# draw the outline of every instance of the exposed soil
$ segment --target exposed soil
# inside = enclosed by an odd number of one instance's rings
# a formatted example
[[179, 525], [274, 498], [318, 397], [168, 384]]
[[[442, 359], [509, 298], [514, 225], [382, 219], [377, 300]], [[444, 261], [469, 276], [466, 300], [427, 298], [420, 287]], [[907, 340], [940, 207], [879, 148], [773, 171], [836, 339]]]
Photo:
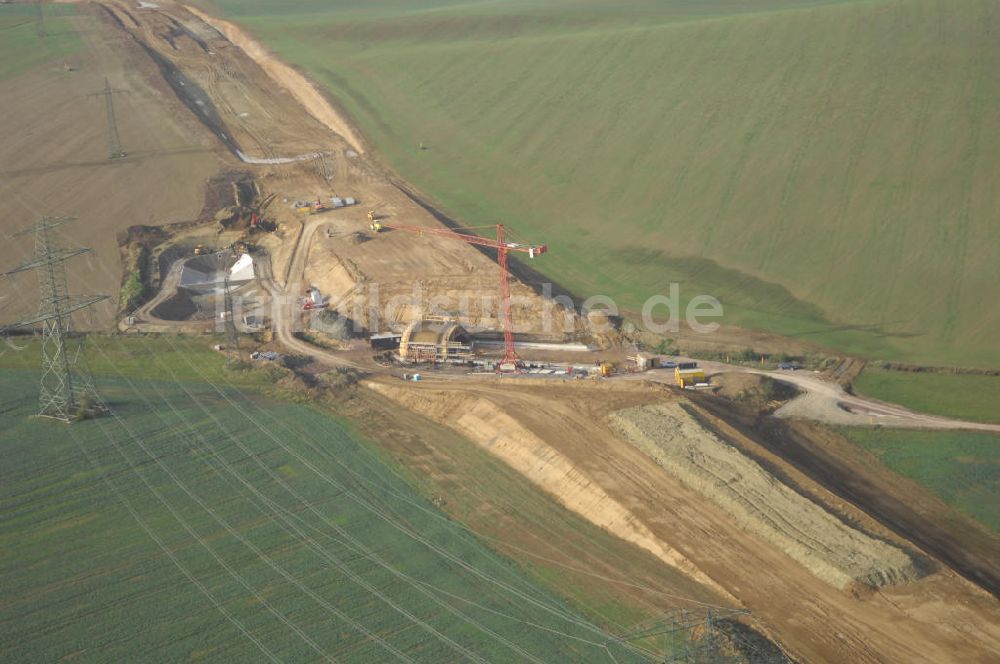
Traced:
[[[57, 61], [0, 82], [0, 97], [3, 101], [3, 138], [0, 142], [0, 199], [5, 207], [7, 232], [31, 224], [43, 215], [77, 217], [77, 222], [63, 227], [63, 239], [67, 244], [92, 247], [94, 253], [66, 263], [73, 292], [118, 295], [121, 271], [117, 233], [137, 224], [158, 225], [194, 219], [198, 214], [204, 182], [220, 168], [218, 142], [186, 112], [163, 81], [156, 67], [134, 42], [122, 38], [121, 30], [107, 15], [90, 5], [80, 4], [79, 15], [70, 19], [81, 37], [81, 50], [68, 58], [74, 68], [70, 72]], [[113, 97], [120, 136], [127, 158], [110, 160], [104, 98], [87, 96], [104, 88], [105, 76], [114, 88], [128, 91]], [[115, 316], [118, 304], [111, 300], [75, 317], [76, 327], [83, 329], [108, 329]], [[19, 275], [15, 287], [22, 295], [24, 311], [15, 311], [16, 305], [9, 302], [3, 318], [14, 319], [37, 308], [35, 274]], [[24, 260], [31, 250], [31, 237], [0, 244], [0, 267], [5, 269]]]
[[[539, 492], [524, 476], [482, 448], [441, 425], [362, 389], [357, 395], [336, 404], [337, 412], [346, 416], [395, 463], [450, 518], [470, 528], [489, 545], [514, 560], [545, 583], [557, 582], [557, 592], [570, 594], [571, 602], [616, 633], [624, 633], [644, 610], [651, 619], [662, 617], [662, 612], [683, 607], [696, 616], [707, 606], [720, 606], [720, 597], [663, 563], [648, 552], [595, 527]], [[610, 611], [616, 605], [634, 607], [635, 613]], [[629, 616], [623, 625], [621, 615]]]
[[[808, 370], [792, 371], [770, 371], [712, 361], [700, 361], [701, 366], [710, 378], [720, 374], [740, 373], [761, 375], [789, 385], [799, 390], [799, 395], [783, 403], [774, 413], [778, 417], [786, 419], [806, 419], [835, 425], [856, 426], [880, 425], [890, 427], [947, 430], [963, 429], [979, 431], [1000, 432], [1000, 424], [965, 421], [913, 411], [901, 406], [851, 394], [839, 383], [820, 374]], [[642, 374], [642, 379], [658, 381], [673, 384], [675, 380], [672, 371], [656, 370]], [[676, 357], [677, 361], [683, 361], [689, 358]]]
[[235, 47], [227, 37], [183, 6], [170, 2], [160, 3], [160, 9], [135, 14], [136, 21], [121, 19], [130, 3], [110, 0], [101, 4], [106, 12], [119, 16], [118, 25], [123, 33], [136, 43], [159, 68], [162, 78], [188, 109], [190, 117], [200, 122], [235, 156], [243, 161], [281, 163], [327, 150], [336, 151], [344, 133], [332, 131], [329, 125], [317, 119], [310, 105], [303, 105], [297, 96], [271, 78], [271, 73], [247, 55], [249, 51]]
[[240, 48], [256, 63], [280, 86], [289, 91], [302, 107], [309, 110], [310, 114], [348, 142], [359, 154], [364, 152], [362, 143], [349, 121], [299, 72], [271, 55], [265, 47], [232, 23], [208, 15], [188, 5], [187, 9], [193, 14], [215, 28], [231, 42]]
[[173, 296], [157, 304], [150, 309], [150, 313], [157, 318], [168, 321], [180, 321], [189, 320], [198, 313], [199, 308], [189, 292], [184, 289], [180, 289], [175, 292]]
[[[518, 470], [523, 464], [533, 482], [563, 504], [578, 497], [606, 494], [607, 501], [582, 500], [569, 508], [607, 529], [621, 524], [604, 522], [603, 508], [613, 502], [627, 510], [629, 522], [643, 527], [667, 550], [675, 550], [696, 568], [752, 609], [762, 630], [803, 661], [985, 661], [1000, 656], [1000, 607], [996, 600], [942, 566], [919, 579], [870, 592], [855, 587], [845, 592], [830, 585], [766, 539], [750, 534], [726, 512], [656, 464], [649, 456], [617, 436], [602, 421], [615, 410], [671, 400], [664, 391], [635, 383], [630, 392], [613, 384], [535, 382], [505, 379], [494, 385], [474, 383], [425, 385], [383, 381], [374, 387], [379, 393], [452, 428]], [[798, 487], [808, 484], [808, 495], [857, 530], [906, 550], [908, 540], [895, 536], [867, 515], [792, 468], [786, 469]], [[568, 491], [572, 486], [588, 487], [586, 494]]]
[[771, 411], [779, 407], [794, 397], [798, 396], [799, 392], [794, 386], [763, 375], [737, 372], [712, 375], [711, 380], [711, 385], [718, 388], [716, 393], [720, 396], [745, 405], [760, 412]]
[[755, 438], [758, 442], [837, 494], [870, 514], [883, 524], [995, 596], [1000, 598], [1000, 538], [973, 520], [959, 514], [918, 484], [889, 471], [876, 459], [834, 432], [820, 425], [803, 421], [786, 422], [772, 418], [758, 418], [749, 413], [738, 413], [709, 399], [697, 398], [699, 405]]
[[[271, 259], [262, 268], [262, 285], [286, 303], [275, 309], [275, 331], [282, 345], [336, 364], [351, 364], [351, 356], [320, 351], [290, 336], [296, 298], [308, 284], [353, 305], [360, 289], [378, 285], [377, 303], [410, 293], [416, 280], [431, 294], [495, 298], [497, 267], [492, 258], [461, 242], [442, 242], [399, 232], [367, 234], [366, 209], [413, 224], [441, 225], [440, 213], [397, 186], [367, 154], [351, 126], [314, 87], [231, 26], [211, 18], [219, 33], [177, 3], [165, 2], [161, 11], [130, 12], [131, 3], [113, 1], [111, 15], [93, 12], [81, 74], [37, 72], [0, 85], [5, 107], [13, 113], [0, 155], [5, 177], [0, 192], [20, 206], [18, 213], [74, 213], [82, 217], [74, 238], [98, 245], [106, 234], [113, 256], [87, 268], [116, 288], [114, 231], [140, 222], [155, 225], [194, 219], [215, 211], [198, 208], [206, 180], [221, 169], [248, 168], [264, 190], [279, 194], [272, 209], [280, 232], [259, 239]], [[719, 604], [744, 604], [754, 610], [755, 626], [805, 661], [989, 661], [1000, 657], [1000, 613], [996, 600], [941, 565], [923, 578], [873, 591], [836, 589], [773, 542], [749, 532], [731, 516], [612, 431], [605, 419], [614, 411], [684, 398], [641, 383], [559, 383], [504, 379], [498, 383], [455, 380], [420, 386], [382, 378], [372, 381], [373, 392], [398, 419], [398, 440], [386, 446], [404, 458], [419, 483], [422, 471], [458, 496], [481, 497], [470, 520], [498, 536], [500, 550], [524, 550], [583, 567], [571, 573], [578, 582], [590, 570], [621, 583], [620, 570], [634, 561], [641, 586], [630, 597], [662, 610], [655, 588]], [[718, 436], [746, 450], [769, 445], [798, 463], [794, 467], [765, 449], [754, 460], [861, 533], [906, 550], [911, 541], [946, 564], [988, 570], [995, 580], [996, 549], [963, 534], [950, 509], [907, 500], [920, 494], [859, 464], [825, 476], [843, 450], [810, 450], [811, 439], [785, 441], [754, 421], [730, 427], [731, 405], [719, 405], [719, 416], [702, 404]], [[126, 85], [133, 93], [117, 98], [128, 159], [109, 163], [100, 105], [81, 123], [78, 99], [100, 88], [108, 72], [114, 85]], [[362, 204], [307, 218], [291, 212], [292, 201], [333, 194], [355, 196]], [[476, 454], [462, 453], [455, 438], [409, 435], [428, 428], [399, 403], [448, 427], [477, 445]], [[488, 477], [517, 488], [517, 502], [475, 486], [484, 453], [493, 461]], [[542, 302], [529, 287], [515, 282], [514, 293], [528, 298], [515, 312], [515, 321], [532, 320], [531, 308]], [[322, 150], [316, 163], [267, 164], [267, 159]], [[181, 79], [202, 90], [185, 105], [174, 96]], [[262, 158], [260, 162], [243, 167], [230, 154], [235, 145]], [[601, 550], [573, 534], [575, 524], [589, 522]], [[971, 545], [974, 561], [963, 561], [958, 545], [949, 559], [946, 538]], [[878, 510], [880, 490], [899, 503], [895, 510]], [[51, 108], [51, 127], [36, 125], [39, 107]], [[220, 123], [211, 130], [204, 121], [208, 100]], [[495, 325], [482, 306], [472, 312], [485, 325]], [[417, 314], [404, 304], [392, 324]], [[443, 496], [443, 509], [460, 511], [466, 508]], [[173, 72], [183, 76], [173, 88], [163, 78]], [[573, 331], [579, 321], [571, 318], [558, 333]], [[870, 484], [854, 487], [852, 471]], [[902, 519], [902, 507], [911, 507], [913, 520]], [[170, 67], [156, 66], [149, 50]]]
[[707, 431], [677, 403], [635, 407], [615, 413], [610, 418], [613, 428], [688, 486], [719, 505], [747, 530], [775, 544], [822, 579], [840, 588], [847, 588], [857, 582], [874, 587], [906, 582], [919, 576], [911, 560], [900, 550], [851, 528], [773, 477], [752, 460]]
[[554, 497], [565, 507], [615, 535], [648, 551], [664, 562], [724, 596], [729, 595], [719, 585], [668, 544], [656, 538], [624, 505], [612, 498], [585, 473], [576, 468], [568, 458], [553, 449], [509, 415], [487, 400], [454, 398], [447, 401], [427, 402], [413, 393], [387, 383], [370, 383], [369, 387], [379, 393], [433, 418], [452, 422], [453, 428], [484, 446], [535, 484]]

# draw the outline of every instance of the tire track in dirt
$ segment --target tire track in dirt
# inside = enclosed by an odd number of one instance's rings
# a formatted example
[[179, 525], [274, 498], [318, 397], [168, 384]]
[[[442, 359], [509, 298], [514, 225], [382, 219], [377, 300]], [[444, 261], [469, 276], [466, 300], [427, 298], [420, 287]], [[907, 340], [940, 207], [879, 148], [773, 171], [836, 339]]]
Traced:
[[[840, 57], [834, 70], [830, 73], [824, 86], [818, 96], [820, 100], [817, 104], [817, 109], [810, 119], [806, 137], [799, 145], [795, 152], [786, 178], [782, 188], [778, 219], [771, 234], [770, 249], [763, 251], [764, 256], [759, 262], [762, 269], [770, 265], [776, 252], [783, 248], [782, 238], [791, 221], [789, 203], [798, 181], [808, 151], [812, 146], [823, 116], [828, 111], [834, 94], [839, 88], [839, 81], [847, 69], [848, 57]], [[853, 35], [857, 32], [860, 19], [860, 12], [850, 27], [849, 34]], [[849, 43], [854, 37], [846, 35], [844, 43]]]
[[[951, 225], [958, 237], [954, 241], [960, 248], [958, 254], [951, 261], [953, 268], [951, 276], [948, 282], [950, 286], [944, 305], [943, 325], [940, 338], [943, 343], [952, 343], [956, 332], [955, 328], [961, 304], [964, 281], [963, 276], [968, 266], [967, 261], [970, 227], [972, 223], [972, 205], [975, 188], [973, 184], [982, 148], [981, 137], [982, 125], [987, 105], [984, 101], [984, 83], [993, 71], [984, 60], [978, 63], [978, 72], [969, 102], [968, 116], [970, 125], [968, 141], [962, 156], [963, 172], [961, 210], [958, 215], [957, 224]], [[988, 12], [983, 21], [989, 26], [992, 18]], [[989, 6], [984, 6], [984, 11], [989, 12]]]
[[908, 556], [895, 547], [875, 539], [847, 525], [783, 483], [737, 449], [728, 445], [705, 429], [677, 403], [635, 407], [614, 413], [610, 418], [613, 428], [688, 486], [717, 504], [747, 530], [771, 542], [823, 580], [839, 588], [847, 588], [856, 583], [876, 587], [901, 583], [917, 578], [918, 573]]
[[[757, 135], [776, 125], [791, 106], [791, 99], [786, 96], [780, 106], [768, 105], [763, 117], [755, 123], [749, 134], [744, 136], [744, 144], [736, 163], [730, 172], [716, 213], [712, 221], [706, 227], [706, 238], [704, 242], [704, 247], [710, 247], [711, 239], [715, 231], [719, 226], [732, 204], [737, 186], [742, 178], [745, 167], [753, 151], [752, 146]], [[787, 66], [777, 86], [779, 90], [786, 89], [793, 80], [793, 74], [798, 73], [796, 80], [801, 80], [806, 74], [805, 67]], [[772, 35], [770, 31], [761, 46], [771, 40]], [[775, 27], [771, 32], [775, 32], [779, 29]]]
[[[842, 243], [849, 238], [839, 232], [842, 222], [847, 215], [849, 206], [855, 190], [859, 166], [864, 156], [875, 121], [879, 118], [878, 108], [885, 96], [890, 71], [894, 64], [894, 59], [889, 58], [879, 61], [877, 82], [857, 139], [850, 152], [839, 192], [837, 210], [833, 223], [827, 227], [827, 237], [822, 244], [831, 248], [826, 255], [828, 263], [822, 274], [834, 274], [837, 266], [843, 262], [843, 257], [857, 250], [853, 247], [843, 248]], [[896, 5], [894, 24], [900, 24], [900, 6]], [[897, 54], [897, 49], [890, 49], [890, 53]]]
[[570, 510], [623, 539], [646, 550], [667, 564], [729, 599], [735, 601], [733, 596], [681, 553], [656, 536], [625, 506], [610, 496], [575, 464], [488, 400], [474, 398], [428, 399], [418, 394], [379, 382], [368, 382], [365, 387], [411, 410], [437, 420], [446, 421], [457, 431], [503, 460]]
[[[707, 115], [698, 132], [694, 143], [686, 158], [682, 162], [682, 167], [674, 177], [667, 200], [675, 200], [683, 189], [684, 184], [690, 172], [693, 160], [701, 151], [707, 136], [714, 127], [721, 113], [721, 104], [715, 103]], [[719, 34], [715, 45], [711, 48], [706, 48], [705, 53], [712, 54], [718, 52], [717, 47], [727, 40], [730, 32], [726, 30], [719, 30]]]
[[310, 115], [340, 136], [360, 154], [365, 152], [362, 142], [350, 123], [302, 74], [273, 56], [264, 47], [235, 25], [227, 21], [210, 16], [193, 7], [185, 5], [185, 9], [216, 30], [258, 64], [275, 83], [288, 91]]
[[723, 407], [715, 398], [697, 398], [697, 405], [737, 429], [792, 465], [820, 484], [865, 512], [901, 537], [911, 542], [993, 596], [1000, 599], [1000, 543], [995, 536], [986, 535], [980, 527], [953, 516], [946, 519], [947, 507], [935, 507], [930, 502], [907, 500], [877, 481], [875, 470], [861, 467], [845, 452], [853, 448], [834, 433], [807, 422], [785, 422], [772, 417], [760, 419], [737, 415]]

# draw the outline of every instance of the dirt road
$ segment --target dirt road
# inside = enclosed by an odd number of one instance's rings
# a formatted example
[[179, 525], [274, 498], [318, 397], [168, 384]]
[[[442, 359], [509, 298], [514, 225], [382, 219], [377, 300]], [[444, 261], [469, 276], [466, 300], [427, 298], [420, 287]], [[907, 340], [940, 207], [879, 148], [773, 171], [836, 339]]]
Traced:
[[[971, 422], [914, 412], [903, 407], [847, 393], [841, 385], [806, 371], [767, 371], [718, 362], [700, 361], [707, 375], [735, 372], [763, 375], [797, 386], [803, 393], [780, 408], [774, 415], [790, 419], [805, 419], [836, 425], [870, 426], [874, 424], [895, 427], [937, 429], [964, 429], [1000, 433], [1000, 425]], [[335, 352], [320, 349], [297, 338], [292, 333], [292, 323], [298, 295], [302, 293], [309, 250], [314, 241], [316, 231], [329, 222], [329, 218], [318, 217], [305, 219], [286, 265], [284, 283], [280, 285], [270, 276], [261, 282], [278, 304], [274, 318], [277, 339], [300, 353], [311, 355], [324, 362], [339, 366], [360, 366], [357, 361], [347, 359]], [[620, 377], [611, 380], [651, 380], [670, 384], [674, 382], [673, 369], [659, 369], [643, 373]], [[449, 381], [462, 378], [458, 376], [448, 376]], [[363, 365], [374, 369], [374, 362]], [[675, 358], [683, 362], [691, 358]]]
[[[43, 215], [76, 217], [78, 221], [62, 228], [67, 245], [92, 247], [93, 253], [73, 261], [81, 276], [79, 282], [71, 285], [75, 293], [108, 293], [112, 299], [74, 317], [75, 324], [82, 329], [110, 329], [117, 311], [113, 299], [120, 291], [120, 257], [116, 234], [135, 224], [162, 225], [195, 219], [202, 203], [205, 181], [230, 162], [213, 137], [173, 98], [154, 65], [99, 9], [84, 3], [69, 22], [79, 38], [79, 51], [0, 81], [3, 116], [0, 137], [0, 200], [4, 207], [5, 233], [33, 223]], [[109, 159], [108, 131], [103, 98], [87, 97], [104, 88], [106, 78], [114, 89], [129, 91], [114, 97], [117, 125], [126, 158]], [[27, 295], [23, 310], [6, 309], [2, 315], [5, 322], [24, 317], [38, 306], [30, 303], [36, 290], [35, 274], [23, 274], [11, 286]], [[0, 244], [0, 269], [7, 270], [30, 248], [31, 237]]]
[[237, 26], [227, 21], [208, 15], [189, 5], [184, 5], [187, 10], [220, 32], [231, 42], [240, 48], [255, 62], [278, 84], [288, 91], [312, 116], [342, 137], [359, 153], [364, 153], [362, 142], [349, 121], [302, 74], [275, 57], [261, 44], [252, 38]]
[[181, 321], [165, 321], [157, 317], [152, 313], [159, 305], [168, 300], [176, 294], [182, 276], [184, 265], [184, 260], [176, 260], [162, 282], [159, 290], [154, 297], [137, 309], [133, 314], [136, 319], [158, 323], [178, 323]]
[[[1000, 425], [966, 421], [915, 412], [898, 405], [890, 404], [873, 399], [850, 394], [839, 384], [825, 379], [809, 371], [769, 371], [718, 362], [696, 360], [680, 357], [676, 361], [698, 361], [705, 371], [706, 377], [726, 373], [750, 373], [767, 376], [776, 380], [792, 384], [803, 392], [773, 413], [780, 418], [811, 420], [827, 424], [851, 426], [870, 426], [876, 424], [888, 427], [955, 430], [960, 429], [1000, 433]], [[673, 369], [660, 369], [628, 377], [627, 379], [646, 379], [670, 384], [674, 383]]]
[[[615, 434], [605, 422], [611, 412], [645, 403], [682, 398], [622, 381], [551, 383], [513, 379], [448, 384], [443, 382], [409, 383], [377, 378], [373, 386], [382, 396], [456, 430], [516, 468], [523, 467], [525, 476], [566, 506], [607, 529], [635, 528], [629, 536], [654, 550], [676, 551], [689, 573], [704, 574], [750, 608], [778, 639], [803, 661], [897, 662], [984, 661], [1000, 655], [1000, 620], [996, 600], [944, 567], [922, 579], [882, 588], [879, 592], [838, 590], [774, 545], [747, 531], [727, 513], [660, 467], [651, 457]], [[845, 522], [905, 547], [910, 546], [853, 506], [838, 500], [817, 484], [810, 484], [811, 491]]]

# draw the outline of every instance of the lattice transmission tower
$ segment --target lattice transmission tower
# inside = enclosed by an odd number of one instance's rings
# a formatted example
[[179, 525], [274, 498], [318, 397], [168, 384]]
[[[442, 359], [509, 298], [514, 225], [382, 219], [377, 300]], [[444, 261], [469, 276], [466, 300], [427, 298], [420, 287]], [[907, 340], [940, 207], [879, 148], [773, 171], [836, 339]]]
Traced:
[[664, 664], [791, 664], [790, 658], [775, 644], [739, 623], [735, 618], [751, 614], [747, 609], [707, 609], [703, 612], [682, 609], [667, 611], [662, 617], [638, 625], [618, 639], [625, 642], [663, 640], [662, 648], [667, 653], [660, 661]]
[[224, 311], [222, 315], [226, 334], [226, 349], [228, 360], [231, 364], [236, 364], [242, 361], [242, 356], [239, 345], [239, 334], [236, 326], [230, 278], [227, 272], [224, 282]]
[[122, 146], [117, 125], [117, 118], [112, 97], [116, 94], [128, 94], [127, 90], [112, 89], [109, 80], [105, 77], [105, 88], [99, 92], [88, 95], [93, 97], [104, 96], [109, 138], [109, 144], [110, 160], [118, 159], [126, 157], [127, 155]]
[[71, 317], [73, 313], [106, 299], [108, 295], [76, 296], [69, 294], [64, 262], [71, 258], [92, 251], [88, 248], [63, 248], [54, 235], [53, 229], [75, 220], [71, 218], [44, 217], [43, 219], [13, 236], [17, 238], [34, 232], [35, 244], [32, 258], [20, 266], [2, 274], [7, 276], [32, 270], [37, 271], [40, 293], [38, 314], [0, 329], [1, 334], [13, 329], [42, 323], [42, 362], [39, 395], [39, 416], [49, 417], [65, 422], [71, 422], [82, 417], [104, 412], [92, 378], [82, 361], [83, 337], [70, 348], [70, 341], [73, 337]]

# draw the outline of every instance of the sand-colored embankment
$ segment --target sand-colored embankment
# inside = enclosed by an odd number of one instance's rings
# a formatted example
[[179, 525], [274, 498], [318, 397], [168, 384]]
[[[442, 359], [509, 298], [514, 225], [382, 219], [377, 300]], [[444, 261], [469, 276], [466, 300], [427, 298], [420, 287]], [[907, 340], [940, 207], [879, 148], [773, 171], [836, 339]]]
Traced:
[[268, 49], [247, 34], [233, 23], [214, 17], [188, 5], [186, 9], [222, 34], [225, 38], [245, 52], [277, 84], [288, 91], [313, 117], [339, 135], [358, 153], [363, 153], [362, 141], [347, 120], [302, 74], [273, 56]]
[[636, 407], [616, 412], [609, 417], [612, 428], [645, 452], [686, 485], [718, 504], [746, 530], [773, 543], [821, 579], [839, 588], [859, 583], [877, 587], [911, 580], [918, 576], [911, 559], [901, 550], [854, 529], [778, 480], [752, 460], [705, 429], [677, 403]]
[[379, 382], [367, 382], [367, 387], [415, 412], [446, 424], [501, 459], [553, 497], [565, 507], [620, 538], [638, 546], [695, 580], [732, 599], [732, 595], [666, 542], [659, 538], [627, 508], [607, 494], [600, 485], [574, 465], [572, 461], [557, 451], [488, 399], [451, 392], [445, 394], [425, 389], [415, 390]]
[[[346, 232], [352, 222], [335, 220], [324, 223], [340, 232], [332, 237], [317, 232], [309, 242], [304, 267], [304, 283], [316, 287], [331, 298], [331, 306], [369, 329], [383, 329], [387, 326], [402, 326], [415, 319], [446, 312], [468, 327], [489, 330], [500, 329], [496, 264], [467, 245], [426, 242], [419, 236], [401, 233], [384, 233], [374, 237]], [[584, 322], [578, 314], [556, 302], [547, 300], [519, 281], [511, 283], [512, 312], [517, 332], [559, 341], [585, 333]]]

